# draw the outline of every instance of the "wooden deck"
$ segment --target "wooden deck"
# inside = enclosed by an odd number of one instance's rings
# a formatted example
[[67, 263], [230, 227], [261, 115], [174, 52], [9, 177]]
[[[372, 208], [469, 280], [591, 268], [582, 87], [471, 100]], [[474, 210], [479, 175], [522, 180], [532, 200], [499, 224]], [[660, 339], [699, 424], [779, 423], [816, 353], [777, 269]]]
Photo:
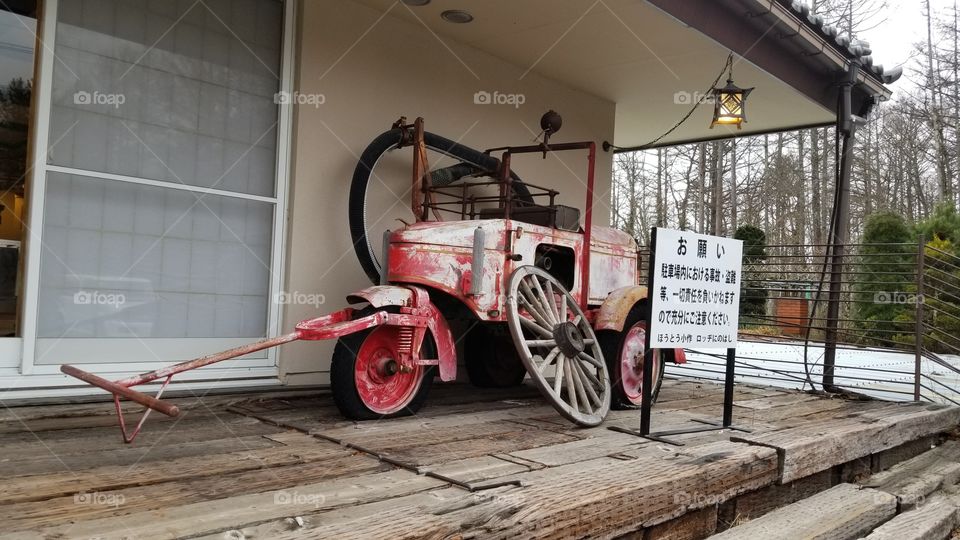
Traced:
[[[531, 388], [485, 391], [461, 385], [437, 385], [420, 416], [355, 424], [339, 418], [328, 395], [285, 393], [174, 399], [184, 412], [178, 420], [153, 416], [133, 446], [121, 443], [110, 403], [6, 408], [0, 412], [0, 536], [7, 538], [259, 538], [582, 537], [697, 538], [715, 531], [718, 523], [819, 492], [860, 472], [886, 468], [929, 447], [929, 436], [953, 429], [960, 421], [960, 409], [819, 397], [787, 390], [737, 387], [735, 414], [737, 425], [751, 432], [720, 430], [670, 437], [685, 444], [676, 447], [611, 430], [610, 426], [639, 429], [639, 411], [613, 411], [602, 428], [578, 429], [563, 421]], [[656, 431], [696, 426], [695, 420], [718, 420], [723, 389], [709, 383], [667, 380], [653, 414]]]

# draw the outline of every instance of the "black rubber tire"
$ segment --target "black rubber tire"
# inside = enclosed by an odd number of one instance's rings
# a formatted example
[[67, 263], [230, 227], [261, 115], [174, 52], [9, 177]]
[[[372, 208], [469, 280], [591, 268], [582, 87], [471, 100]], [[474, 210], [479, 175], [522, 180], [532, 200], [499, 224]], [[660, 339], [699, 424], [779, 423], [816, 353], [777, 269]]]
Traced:
[[476, 323], [464, 336], [464, 361], [471, 384], [483, 388], [507, 388], [521, 385], [526, 375], [526, 369], [519, 358], [508, 329], [495, 327], [488, 323]]
[[[365, 149], [361, 155], [354, 172], [350, 189], [348, 213], [351, 236], [355, 252], [363, 269], [373, 283], [378, 285], [380, 278], [380, 271], [373, 250], [380, 248], [380, 240], [376, 239], [375, 246], [371, 245], [366, 230], [366, 194], [371, 172], [381, 155], [396, 147], [401, 142], [401, 129], [392, 129], [377, 136]], [[497, 158], [429, 132], [424, 132], [424, 144], [430, 149], [461, 161], [477, 166], [478, 170], [495, 170], [500, 162]], [[515, 173], [511, 172], [513, 192], [520, 201], [533, 203], [529, 190]]]
[[[620, 369], [618, 365], [620, 355], [628, 330], [643, 319], [643, 308], [641, 304], [637, 304], [632, 308], [627, 317], [622, 331], [606, 330], [597, 332], [597, 338], [607, 364], [608, 372], [611, 378], [612, 389], [611, 398], [611, 409], [618, 410], [639, 409], [639, 405], [635, 404], [627, 397], [620, 382]], [[667, 357], [671, 352], [661, 350], [660, 366], [659, 375], [651, 393], [652, 403], [656, 403], [663, 380]]]
[[[375, 329], [371, 329], [339, 338], [333, 352], [330, 375], [332, 396], [335, 404], [342, 415], [350, 420], [372, 420], [413, 415], [419, 411], [428, 397], [436, 372], [435, 366], [430, 366], [425, 370], [419, 389], [409, 404], [399, 412], [386, 415], [375, 412], [366, 407], [356, 390], [354, 374], [356, 355], [365, 338]], [[436, 346], [429, 332], [425, 337], [423, 345], [426, 355], [436, 355]], [[364, 316], [372, 312], [363, 310], [357, 316]]]

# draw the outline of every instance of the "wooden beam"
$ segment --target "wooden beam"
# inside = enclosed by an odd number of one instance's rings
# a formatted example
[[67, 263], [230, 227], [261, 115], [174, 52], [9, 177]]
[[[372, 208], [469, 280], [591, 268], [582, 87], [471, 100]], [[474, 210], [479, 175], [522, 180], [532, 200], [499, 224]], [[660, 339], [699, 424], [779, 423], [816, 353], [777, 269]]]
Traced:
[[831, 489], [736, 526], [711, 538], [715, 540], [766, 540], [772, 538], [783, 540], [822, 538], [842, 540], [859, 538], [896, 514], [896, 499], [891, 495], [871, 489], [863, 489], [851, 484], [839, 484]]

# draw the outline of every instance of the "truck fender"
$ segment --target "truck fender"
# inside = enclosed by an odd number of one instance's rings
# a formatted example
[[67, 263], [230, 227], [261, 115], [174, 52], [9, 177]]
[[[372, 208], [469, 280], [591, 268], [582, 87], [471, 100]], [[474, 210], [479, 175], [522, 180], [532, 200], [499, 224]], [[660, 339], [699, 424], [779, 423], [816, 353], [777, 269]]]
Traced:
[[384, 286], [372, 286], [353, 293], [347, 296], [346, 299], [349, 304], [356, 304], [366, 302], [375, 308], [381, 308], [389, 306], [412, 307], [414, 296], [414, 292], [406, 287], [386, 285]]
[[636, 303], [647, 298], [647, 288], [642, 286], [627, 286], [613, 291], [609, 294], [600, 307], [595, 319], [594, 330], [608, 330], [623, 331], [623, 326], [630, 311]]
[[[614, 291], [609, 295], [601, 306], [596, 316], [594, 330], [606, 330], [623, 331], [625, 322], [630, 312], [637, 303], [647, 298], [647, 288], [642, 286], [628, 286]], [[669, 351], [668, 357], [674, 364], [683, 364], [687, 362], [684, 348], [676, 348]]]
[[442, 381], [456, 380], [457, 360], [455, 343], [452, 333], [446, 320], [434, 304], [430, 301], [428, 292], [424, 289], [412, 286], [399, 286], [386, 285], [368, 287], [347, 296], [347, 303], [354, 304], [366, 302], [376, 309], [392, 306], [407, 308], [413, 308], [419, 311], [428, 318], [427, 327], [430, 331], [436, 345], [439, 364], [439, 374]]

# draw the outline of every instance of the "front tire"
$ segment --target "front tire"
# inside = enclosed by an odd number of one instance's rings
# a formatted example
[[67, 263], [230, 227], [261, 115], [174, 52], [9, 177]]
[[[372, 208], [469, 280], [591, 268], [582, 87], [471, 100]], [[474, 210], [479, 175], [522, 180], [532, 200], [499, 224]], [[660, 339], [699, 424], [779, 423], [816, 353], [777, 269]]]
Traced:
[[[598, 340], [604, 355], [613, 386], [611, 408], [619, 410], [639, 408], [642, 403], [643, 359], [646, 343], [646, 321], [642, 320], [638, 313], [638, 309], [634, 308], [625, 322], [623, 331], [604, 331], [598, 333]], [[653, 349], [653, 383], [651, 398], [652, 403], [656, 402], [662, 383], [665, 367], [663, 350]]]
[[[365, 331], [341, 337], [338, 341], [333, 354], [330, 374], [333, 399], [342, 415], [351, 420], [368, 420], [413, 415], [421, 408], [427, 397], [434, 378], [434, 366], [416, 366], [408, 373], [404, 373], [397, 368], [395, 360], [398, 356], [400, 327], [384, 325]], [[423, 349], [428, 357], [431, 350], [436, 350], [429, 333], [424, 339]]]

